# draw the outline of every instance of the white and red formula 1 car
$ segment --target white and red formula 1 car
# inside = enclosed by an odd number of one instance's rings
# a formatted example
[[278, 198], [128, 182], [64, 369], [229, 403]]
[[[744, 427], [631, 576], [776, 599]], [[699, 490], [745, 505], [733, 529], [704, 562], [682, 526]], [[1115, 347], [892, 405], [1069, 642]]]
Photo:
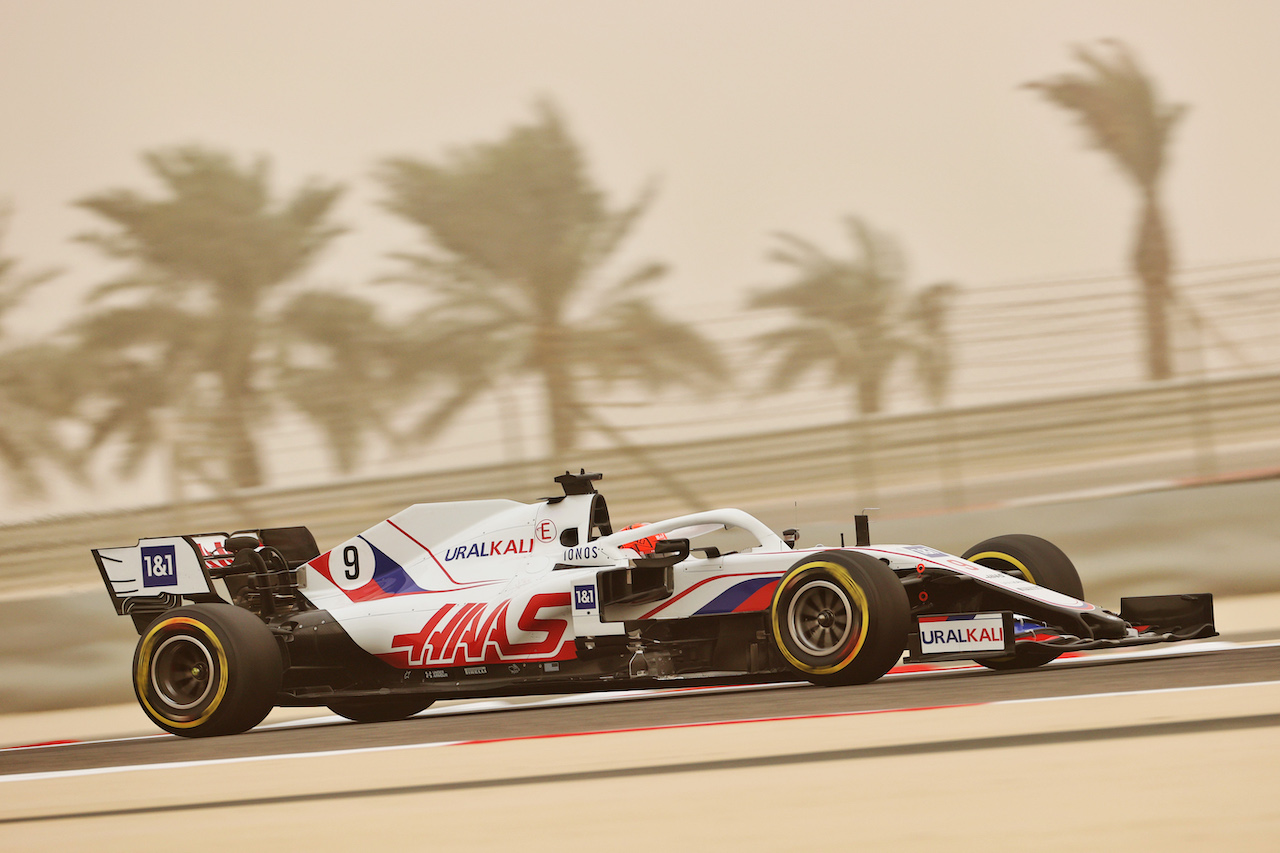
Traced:
[[855, 547], [799, 549], [794, 530], [779, 536], [743, 510], [720, 509], [614, 531], [594, 473], [557, 476], [565, 494], [527, 504], [503, 499], [413, 505], [322, 554], [304, 527], [144, 539], [135, 546], [92, 551], [119, 614], [131, 616], [140, 634], [133, 665], [134, 690], [144, 711], [161, 728], [184, 737], [236, 733], [253, 728], [275, 706], [324, 706], [355, 721], [384, 721], [413, 716], [437, 699], [622, 689], [672, 683], [701, 684], [807, 680], [824, 686], [873, 682], [900, 661], [973, 660], [997, 670], [1046, 664], [1064, 652], [1215, 636], [1210, 594], [1124, 598], [1118, 616], [1085, 601], [1079, 576], [1069, 559], [1048, 541], [1027, 535], [996, 536], [956, 556], [922, 545], [870, 545], [865, 516], [857, 516]]

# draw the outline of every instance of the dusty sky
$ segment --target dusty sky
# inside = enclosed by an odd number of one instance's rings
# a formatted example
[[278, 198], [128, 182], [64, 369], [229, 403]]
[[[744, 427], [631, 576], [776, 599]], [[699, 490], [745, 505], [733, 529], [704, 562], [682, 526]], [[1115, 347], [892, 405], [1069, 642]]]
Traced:
[[1273, 256], [1280, 247], [1280, 121], [1274, 84], [1280, 79], [1280, 4], [1271, 2], [945, 0], [804, 2], [432, 2], [89, 0], [0, 0], [0, 193], [16, 210], [5, 249], [29, 264], [68, 267], [64, 288], [101, 276], [93, 250], [67, 240], [93, 223], [69, 202], [112, 186], [149, 187], [137, 155], [145, 149], [193, 141], [272, 158], [281, 191], [314, 174], [351, 185], [340, 216], [354, 230], [324, 258], [320, 278], [360, 282], [388, 269], [383, 253], [404, 246], [410, 234], [375, 207], [370, 166], [387, 155], [437, 156], [449, 147], [498, 137], [542, 95], [557, 101], [589, 155], [596, 178], [620, 201], [657, 178], [662, 192], [629, 251], [674, 263], [668, 289], [708, 304], [771, 278], [762, 256], [770, 233], [783, 228], [844, 250], [838, 216], [856, 212], [903, 240], [917, 279], [990, 283], [1123, 269], [1135, 207], [1129, 188], [1106, 158], [1082, 148], [1083, 135], [1067, 116], [1018, 84], [1073, 68], [1069, 46], [1110, 37], [1128, 41], [1167, 99], [1193, 106], [1174, 143], [1166, 196], [1181, 261], [1191, 263]]
[[1019, 85], [1076, 68], [1070, 47], [1112, 37], [1128, 42], [1167, 100], [1191, 105], [1172, 147], [1164, 194], [1179, 261], [1191, 265], [1280, 257], [1280, 49], [1280, 4], [1271, 0], [917, 0], [913, 2], [714, 0], [479, 2], [305, 0], [0, 0], [0, 195], [15, 211], [2, 250], [32, 268], [58, 266], [67, 271], [32, 307], [26, 329], [50, 328], [86, 287], [109, 274], [94, 250], [69, 239], [96, 224], [71, 201], [113, 187], [154, 188], [138, 157], [145, 150], [192, 141], [273, 160], [277, 191], [290, 191], [310, 175], [350, 185], [338, 216], [351, 230], [323, 258], [314, 279], [356, 286], [392, 269], [384, 254], [412, 247], [412, 232], [377, 208], [371, 167], [386, 155], [437, 157], [451, 147], [498, 138], [542, 96], [557, 102], [588, 155], [593, 173], [618, 204], [658, 180], [659, 197], [625, 251], [629, 259], [663, 258], [675, 267], [662, 286], [673, 309], [713, 320], [738, 311], [746, 288], [780, 280], [763, 257], [773, 231], [794, 231], [842, 253], [848, 249], [838, 219], [853, 212], [902, 240], [917, 284], [948, 278], [971, 287], [1124, 271], [1136, 214], [1136, 196], [1108, 159], [1088, 149], [1070, 116]]

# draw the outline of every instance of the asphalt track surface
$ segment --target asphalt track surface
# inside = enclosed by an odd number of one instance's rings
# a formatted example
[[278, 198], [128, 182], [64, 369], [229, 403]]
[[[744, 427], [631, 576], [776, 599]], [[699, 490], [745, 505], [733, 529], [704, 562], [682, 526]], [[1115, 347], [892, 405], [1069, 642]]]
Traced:
[[801, 684], [543, 700], [498, 710], [467, 702], [396, 723], [362, 725], [326, 719], [281, 721], [240, 736], [191, 740], [161, 734], [0, 751], [0, 850], [71, 849], [110, 851], [342, 850], [593, 851], [852, 849], [872, 850], [1127, 849], [1273, 851], [1280, 833], [1280, 779], [1273, 757], [1280, 748], [1280, 634], [1269, 630], [1205, 641], [1082, 656], [1023, 673], [996, 673], [977, 668], [895, 674], [866, 686], [826, 689]]
[[[800, 684], [775, 685], [726, 691], [692, 689], [653, 696], [555, 706], [540, 705], [415, 718], [392, 723], [372, 724], [333, 722], [256, 730], [242, 735], [208, 739], [187, 739], [163, 735], [38, 748], [0, 750], [0, 776], [328, 752], [332, 751], [391, 748], [417, 744], [494, 741], [776, 719], [952, 707], [1058, 697], [1106, 695], [1280, 681], [1280, 644], [1237, 645], [1211, 642], [1159, 648], [1155, 655], [1088, 655], [1025, 672], [995, 672], [969, 667], [950, 671], [894, 674], [873, 684], [840, 688], [823, 688]], [[1094, 740], [1176, 733], [1188, 724], [1117, 726], [1084, 732], [1054, 731], [1018, 735], [1004, 743], [998, 734], [970, 744], [946, 742], [924, 746], [900, 745], [899, 751], [983, 749], [1071, 739]], [[1235, 729], [1280, 726], [1280, 707], [1277, 712], [1198, 721], [1199, 731], [1219, 726]], [[774, 762], [832, 760], [830, 752], [816, 751], [767, 759]], [[696, 760], [683, 767], [663, 766], [663, 773], [695, 768]], [[518, 780], [521, 784], [548, 780], [532, 777]]]

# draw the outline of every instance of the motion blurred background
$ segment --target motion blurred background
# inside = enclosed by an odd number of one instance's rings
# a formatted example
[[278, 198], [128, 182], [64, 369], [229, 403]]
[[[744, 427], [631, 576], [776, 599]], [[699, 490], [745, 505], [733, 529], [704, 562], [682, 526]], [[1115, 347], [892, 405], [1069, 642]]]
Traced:
[[992, 533], [1031, 532], [1056, 540], [1077, 562], [1092, 600], [1195, 586], [1224, 595], [1280, 589], [1273, 518], [1280, 494], [1280, 115], [1274, 97], [1280, 5], [1258, 2], [754, 2], [650, 3], [191, 2], [0, 2], [0, 449], [0, 712], [125, 700], [132, 627], [113, 615], [87, 549], [158, 535], [304, 523], [325, 548], [414, 501], [549, 495], [565, 468], [600, 470], [615, 518], [628, 523], [711, 506], [740, 505], [776, 527], [800, 526], [802, 545], [835, 541], [859, 509], [876, 506], [873, 537], [960, 550]]

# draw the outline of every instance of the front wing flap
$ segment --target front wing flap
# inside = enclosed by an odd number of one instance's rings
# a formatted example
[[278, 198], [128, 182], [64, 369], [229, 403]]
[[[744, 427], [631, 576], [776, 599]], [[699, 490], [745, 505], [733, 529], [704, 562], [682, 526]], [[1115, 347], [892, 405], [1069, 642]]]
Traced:
[[1146, 596], [1122, 598], [1119, 618], [1126, 623], [1125, 636], [1113, 638], [1083, 638], [1056, 627], [1017, 616], [1008, 611], [976, 614], [949, 614], [922, 616], [917, 619], [917, 631], [910, 636], [907, 661], [974, 660], [1003, 657], [1027, 647], [1041, 647], [1067, 651], [1083, 651], [1210, 638], [1218, 635], [1214, 621], [1212, 593]]

